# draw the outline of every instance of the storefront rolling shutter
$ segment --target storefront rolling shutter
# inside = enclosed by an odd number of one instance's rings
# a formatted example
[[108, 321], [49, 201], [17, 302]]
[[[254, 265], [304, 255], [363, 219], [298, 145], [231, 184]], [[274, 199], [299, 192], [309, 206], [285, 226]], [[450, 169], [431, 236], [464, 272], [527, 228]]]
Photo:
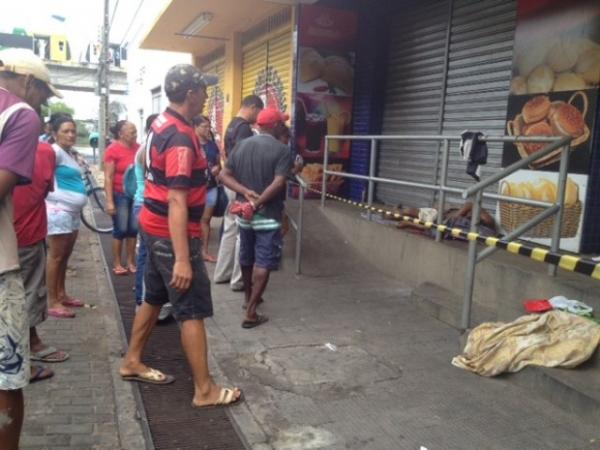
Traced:
[[250, 44], [243, 49], [242, 74], [242, 98], [255, 93], [256, 86], [258, 78], [266, 69], [267, 65], [267, 42], [256, 45]]
[[268, 41], [267, 58], [268, 71], [267, 74], [267, 84], [278, 90], [279, 104], [279, 108], [284, 111], [290, 110], [291, 88], [291, 72], [292, 60], [291, 33], [287, 32]]
[[213, 129], [219, 137], [223, 136], [224, 93], [224, 78], [225, 66], [224, 56], [205, 64], [201, 69], [204, 74], [205, 73], [218, 76], [219, 80], [217, 85], [208, 87], [207, 91], [208, 97], [205, 107], [204, 114], [208, 116], [211, 120]]
[[[439, 134], [439, 125], [442, 103], [442, 90], [449, 8], [447, 0], [429, 0], [411, 3], [410, 7], [403, 5], [402, 11], [391, 17], [387, 79], [384, 105], [383, 134]], [[433, 142], [413, 142], [387, 141], [381, 143], [378, 162], [378, 175], [382, 177], [432, 183], [436, 177], [436, 154], [439, 146]], [[416, 206], [425, 206], [432, 203], [432, 192], [379, 183], [376, 190], [377, 199], [388, 204]]]
[[[514, 33], [516, 21], [516, 0], [454, 0], [449, 57], [447, 88], [444, 111], [443, 133], [456, 135], [467, 129], [495, 135], [505, 135], [506, 110], [510, 86]], [[458, 143], [454, 143], [451, 149], [448, 177], [448, 185], [465, 188], [475, 181], [465, 173], [465, 162], [461, 159]], [[482, 167], [482, 177], [489, 176], [501, 168], [502, 143], [488, 144], [489, 152], [488, 164]], [[486, 201], [484, 206], [495, 210], [495, 203]], [[496, 192], [498, 187], [492, 186], [489, 190]]]

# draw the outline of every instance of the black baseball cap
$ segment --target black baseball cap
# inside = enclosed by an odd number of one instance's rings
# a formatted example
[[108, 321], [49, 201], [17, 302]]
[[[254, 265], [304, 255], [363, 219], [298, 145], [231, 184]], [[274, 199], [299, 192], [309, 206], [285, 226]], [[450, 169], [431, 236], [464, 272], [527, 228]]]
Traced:
[[218, 77], [214, 75], [204, 74], [197, 68], [190, 64], [177, 64], [169, 69], [165, 77], [164, 88], [166, 94], [170, 95], [191, 90], [195, 90], [200, 87], [206, 87], [214, 85], [218, 83]]

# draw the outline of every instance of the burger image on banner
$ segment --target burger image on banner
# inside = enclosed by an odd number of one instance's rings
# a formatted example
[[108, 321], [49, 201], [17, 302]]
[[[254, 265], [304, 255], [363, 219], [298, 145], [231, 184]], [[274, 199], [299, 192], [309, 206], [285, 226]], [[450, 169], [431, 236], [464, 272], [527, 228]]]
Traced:
[[[589, 140], [590, 134], [590, 128], [585, 121], [589, 106], [587, 94], [583, 91], [577, 91], [571, 95], [567, 101], [559, 100], [551, 101], [550, 95], [538, 95], [527, 100], [518, 114], [511, 120], [507, 121], [507, 133], [511, 136], [535, 136], [556, 137], [569, 136], [573, 138], [570, 145], [571, 151], [574, 151]], [[540, 169], [560, 160], [561, 149], [556, 150], [529, 165], [531, 169]], [[525, 158], [541, 149], [548, 144], [538, 143], [516, 143], [515, 145], [521, 158]]]

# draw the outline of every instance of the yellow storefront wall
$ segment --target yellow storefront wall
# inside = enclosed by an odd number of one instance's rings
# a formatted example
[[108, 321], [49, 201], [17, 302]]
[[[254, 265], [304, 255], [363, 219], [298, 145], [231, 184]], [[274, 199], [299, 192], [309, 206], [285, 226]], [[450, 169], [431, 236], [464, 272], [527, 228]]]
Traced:
[[269, 106], [276, 106], [285, 111], [290, 111], [291, 93], [292, 37], [291, 30], [287, 29], [283, 32], [272, 33], [256, 42], [249, 43], [243, 48], [242, 65], [242, 98], [248, 95], [257, 94], [266, 101]]

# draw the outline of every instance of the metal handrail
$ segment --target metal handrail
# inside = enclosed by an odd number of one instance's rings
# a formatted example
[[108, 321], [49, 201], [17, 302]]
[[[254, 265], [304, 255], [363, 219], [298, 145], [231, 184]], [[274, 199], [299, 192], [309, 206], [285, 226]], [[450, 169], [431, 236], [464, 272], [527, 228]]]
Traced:
[[308, 186], [305, 180], [300, 175], [296, 174], [294, 176], [294, 181], [288, 181], [292, 184], [298, 185], [299, 189], [298, 198], [299, 202], [298, 209], [298, 214], [295, 220], [287, 211], [285, 211], [292, 227], [296, 233], [295, 258], [295, 272], [297, 275], [301, 274], [302, 243], [303, 233], [303, 219], [305, 194], [307, 190]]
[[[471, 233], [478, 231], [483, 198], [547, 208], [539, 214], [508, 234], [507, 238], [516, 239], [524, 233], [554, 215], [556, 216], [552, 232], [551, 249], [555, 253], [560, 246], [561, 225], [565, 194], [571, 137], [521, 136], [499, 136], [483, 135], [478, 138], [484, 142], [541, 143], [549, 144], [526, 158], [516, 162], [487, 178], [466, 189], [462, 189], [446, 186], [449, 161], [449, 141], [463, 139], [458, 135], [329, 135], [325, 136], [325, 147], [323, 163], [323, 174], [321, 196], [321, 206], [324, 207], [327, 191], [327, 175], [333, 175], [353, 179], [368, 181], [367, 197], [368, 207], [372, 206], [375, 183], [384, 183], [434, 191], [438, 191], [438, 210], [437, 225], [442, 224], [447, 193], [461, 194], [464, 199], [475, 196], [471, 213]], [[440, 184], [423, 183], [385, 178], [375, 177], [377, 142], [390, 140], [443, 142], [441, 179]], [[557, 149], [561, 149], [557, 198], [555, 203], [551, 203], [484, 192], [483, 190], [511, 174], [546, 156]], [[351, 174], [328, 170], [330, 140], [367, 140], [371, 142], [369, 175]], [[488, 248], [477, 254], [477, 241], [471, 240], [469, 245], [464, 297], [461, 324], [463, 329], [467, 329], [470, 324], [471, 309], [474, 283], [474, 274], [476, 264], [494, 252], [497, 248]], [[557, 266], [549, 263], [549, 275], [555, 276]], [[441, 234], [438, 229], [436, 233], [436, 241], [441, 241]], [[367, 218], [371, 218], [370, 207]], [[437, 172], [437, 166], [433, 169]]]
[[465, 199], [479, 191], [499, 181], [509, 175], [527, 166], [533, 162], [545, 156], [559, 148], [566, 146], [571, 142], [572, 137], [568, 136], [565, 136], [536, 152], [530, 155], [526, 158], [520, 160], [503, 169], [495, 174], [485, 179], [466, 189], [462, 195]]

